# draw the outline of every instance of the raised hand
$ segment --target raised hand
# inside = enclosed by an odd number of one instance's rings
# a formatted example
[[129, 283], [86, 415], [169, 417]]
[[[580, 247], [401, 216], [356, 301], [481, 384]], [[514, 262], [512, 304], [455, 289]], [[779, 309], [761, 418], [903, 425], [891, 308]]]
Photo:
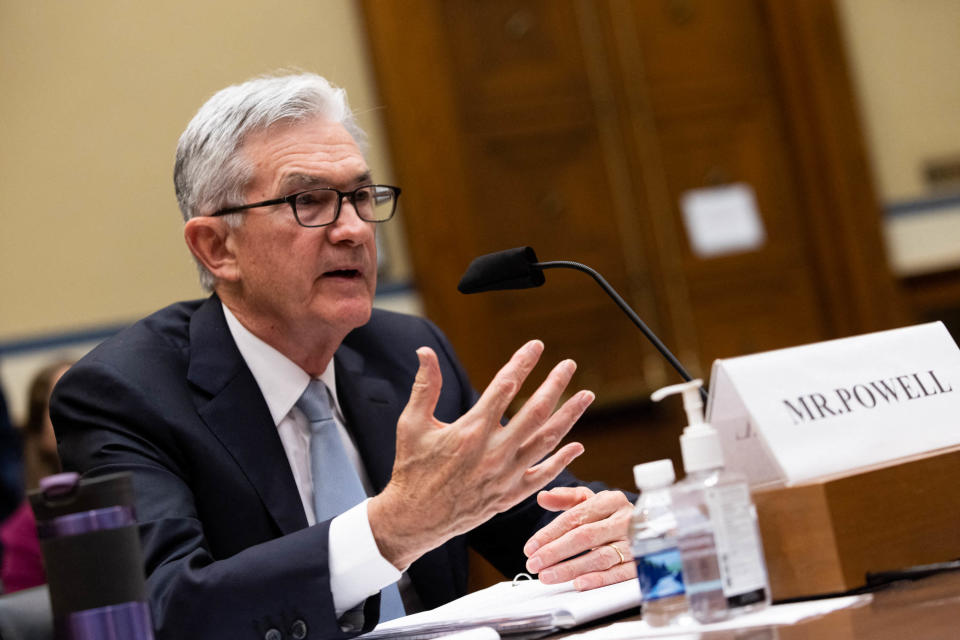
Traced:
[[397, 426], [397, 451], [391, 480], [383, 492], [369, 501], [368, 512], [371, 528], [383, 556], [402, 570], [425, 552], [505, 511], [547, 484], [584, 449], [580, 443], [570, 443], [549, 455], [593, 400], [594, 396], [589, 390], [576, 393], [557, 409], [557, 405], [576, 368], [572, 360], [561, 361], [510, 421], [501, 426], [503, 414], [542, 355], [543, 343], [533, 340], [517, 351], [491, 382], [473, 408], [450, 425], [433, 417], [442, 384], [437, 355], [426, 346], [417, 351], [420, 364], [409, 401], [402, 414]]

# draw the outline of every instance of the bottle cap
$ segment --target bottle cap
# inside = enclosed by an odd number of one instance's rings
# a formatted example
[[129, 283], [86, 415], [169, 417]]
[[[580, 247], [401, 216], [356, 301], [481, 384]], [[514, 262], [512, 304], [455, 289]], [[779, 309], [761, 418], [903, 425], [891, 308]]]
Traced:
[[672, 460], [668, 459], [663, 459], [655, 461], [636, 465], [633, 468], [634, 477], [637, 487], [641, 490], [654, 489], [667, 486], [673, 483], [675, 479], [675, 473]]

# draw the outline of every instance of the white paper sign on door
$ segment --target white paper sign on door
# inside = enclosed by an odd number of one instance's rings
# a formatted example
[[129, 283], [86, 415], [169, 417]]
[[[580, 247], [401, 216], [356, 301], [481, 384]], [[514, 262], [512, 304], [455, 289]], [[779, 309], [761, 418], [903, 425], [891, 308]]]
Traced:
[[960, 444], [960, 351], [942, 323], [937, 322], [717, 361], [712, 370], [708, 420], [720, 431], [728, 467], [746, 472], [752, 485], [794, 484], [826, 475], [848, 471]]
[[680, 199], [680, 208], [692, 250], [699, 258], [711, 258], [729, 254], [756, 250], [762, 247], [765, 241], [765, 231], [753, 188], [746, 183], [734, 183], [727, 185], [689, 190], [683, 193]]

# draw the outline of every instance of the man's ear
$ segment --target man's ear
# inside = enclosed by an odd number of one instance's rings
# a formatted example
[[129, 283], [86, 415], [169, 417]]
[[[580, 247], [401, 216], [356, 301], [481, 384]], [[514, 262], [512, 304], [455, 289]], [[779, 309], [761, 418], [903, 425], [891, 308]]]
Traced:
[[184, 236], [187, 246], [196, 258], [219, 280], [234, 282], [240, 278], [240, 272], [235, 250], [235, 240], [232, 228], [223, 220], [219, 218], [201, 216], [190, 219], [184, 226]]

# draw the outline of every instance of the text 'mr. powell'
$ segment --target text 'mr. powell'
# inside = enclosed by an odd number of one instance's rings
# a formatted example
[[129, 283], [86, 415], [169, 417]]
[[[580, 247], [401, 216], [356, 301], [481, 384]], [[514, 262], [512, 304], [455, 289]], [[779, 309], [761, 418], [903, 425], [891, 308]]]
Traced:
[[782, 399], [783, 404], [790, 415], [793, 424], [797, 425], [851, 413], [855, 411], [866, 410], [952, 392], [953, 388], [948, 381], [943, 383], [933, 370], [920, 373], [911, 373], [835, 389], [825, 393], [816, 392], [799, 396], [795, 399]]

